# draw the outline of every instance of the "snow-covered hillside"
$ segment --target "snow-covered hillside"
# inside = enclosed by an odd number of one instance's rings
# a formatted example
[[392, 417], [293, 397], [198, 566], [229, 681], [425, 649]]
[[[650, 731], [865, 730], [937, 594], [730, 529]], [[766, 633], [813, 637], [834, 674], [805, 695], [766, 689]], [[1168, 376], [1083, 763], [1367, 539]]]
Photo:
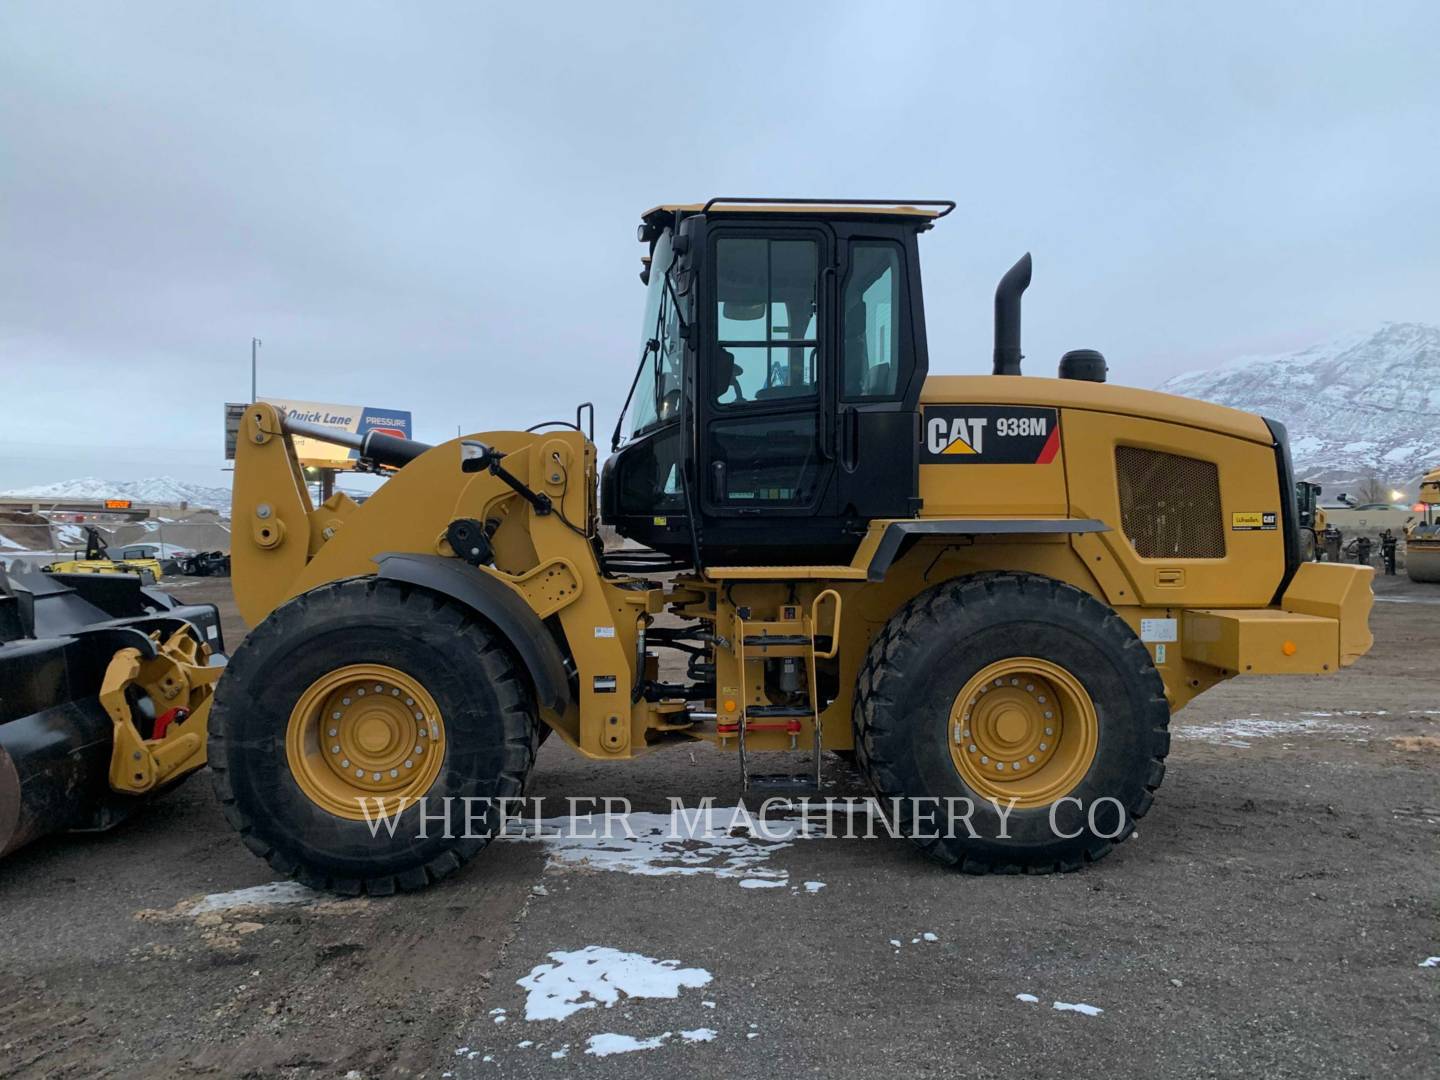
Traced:
[[1288, 427], [1298, 477], [1342, 485], [1373, 476], [1384, 484], [1412, 488], [1418, 475], [1440, 463], [1440, 327], [1413, 323], [1386, 323], [1377, 331], [1319, 344], [1288, 354], [1240, 358], [1217, 369], [1175, 376], [1158, 388], [1164, 391], [1211, 401], [1278, 419]]
[[231, 499], [229, 487], [214, 487], [183, 482], [170, 477], [156, 477], [135, 481], [114, 481], [87, 477], [0, 492], [0, 496], [37, 499], [71, 499], [94, 500], [111, 498], [126, 499], [145, 504], [178, 505], [184, 503], [190, 508], [212, 508], [228, 516]]

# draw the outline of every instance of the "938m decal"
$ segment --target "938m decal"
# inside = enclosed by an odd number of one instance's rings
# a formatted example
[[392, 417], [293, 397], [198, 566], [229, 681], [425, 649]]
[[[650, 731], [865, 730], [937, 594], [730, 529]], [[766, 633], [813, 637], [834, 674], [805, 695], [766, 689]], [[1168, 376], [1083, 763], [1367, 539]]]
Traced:
[[1049, 408], [990, 405], [942, 405], [925, 407], [922, 418], [921, 463], [1024, 464], [1046, 464], [1054, 459], [1059, 449], [1058, 409]]

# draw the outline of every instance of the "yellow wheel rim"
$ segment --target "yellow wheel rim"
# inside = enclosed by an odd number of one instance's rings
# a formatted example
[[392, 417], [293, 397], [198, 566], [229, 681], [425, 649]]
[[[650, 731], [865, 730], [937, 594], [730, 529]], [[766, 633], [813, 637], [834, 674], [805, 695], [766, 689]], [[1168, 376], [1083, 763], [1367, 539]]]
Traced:
[[296, 782], [310, 800], [335, 816], [357, 820], [395, 813], [427, 792], [438, 776], [445, 754], [444, 721], [433, 699], [419, 682], [402, 672], [384, 665], [357, 664], [340, 667], [315, 680], [299, 699], [290, 715], [286, 736], [287, 761]]
[[1088, 771], [1096, 754], [1099, 725], [1095, 707], [1087, 691], [1071, 673], [1049, 661], [1028, 657], [1015, 657], [989, 664], [968, 681], [956, 697], [949, 719], [951, 757], [965, 783], [981, 797], [1023, 808], [1047, 805], [1071, 792]]

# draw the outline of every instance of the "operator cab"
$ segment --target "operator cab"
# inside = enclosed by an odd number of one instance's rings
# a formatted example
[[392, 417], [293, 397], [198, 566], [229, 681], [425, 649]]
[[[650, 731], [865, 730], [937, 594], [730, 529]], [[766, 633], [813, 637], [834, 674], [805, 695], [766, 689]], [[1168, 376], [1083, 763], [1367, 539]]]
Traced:
[[602, 476], [602, 515], [621, 535], [678, 558], [723, 564], [847, 562], [872, 519], [913, 517], [918, 513], [919, 396], [928, 368], [917, 237], [954, 203], [722, 199], [699, 205], [657, 207], [643, 215], [639, 238], [651, 246], [641, 277], [647, 286], [640, 364]]

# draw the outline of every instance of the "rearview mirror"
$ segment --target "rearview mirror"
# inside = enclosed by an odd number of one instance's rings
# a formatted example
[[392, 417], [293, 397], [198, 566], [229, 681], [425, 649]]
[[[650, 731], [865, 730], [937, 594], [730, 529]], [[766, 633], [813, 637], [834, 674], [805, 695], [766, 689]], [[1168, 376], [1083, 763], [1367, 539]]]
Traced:
[[722, 313], [724, 318], [735, 321], [753, 321], [764, 318], [766, 311], [766, 306], [763, 301], [749, 302], [734, 300], [725, 300], [722, 305]]

